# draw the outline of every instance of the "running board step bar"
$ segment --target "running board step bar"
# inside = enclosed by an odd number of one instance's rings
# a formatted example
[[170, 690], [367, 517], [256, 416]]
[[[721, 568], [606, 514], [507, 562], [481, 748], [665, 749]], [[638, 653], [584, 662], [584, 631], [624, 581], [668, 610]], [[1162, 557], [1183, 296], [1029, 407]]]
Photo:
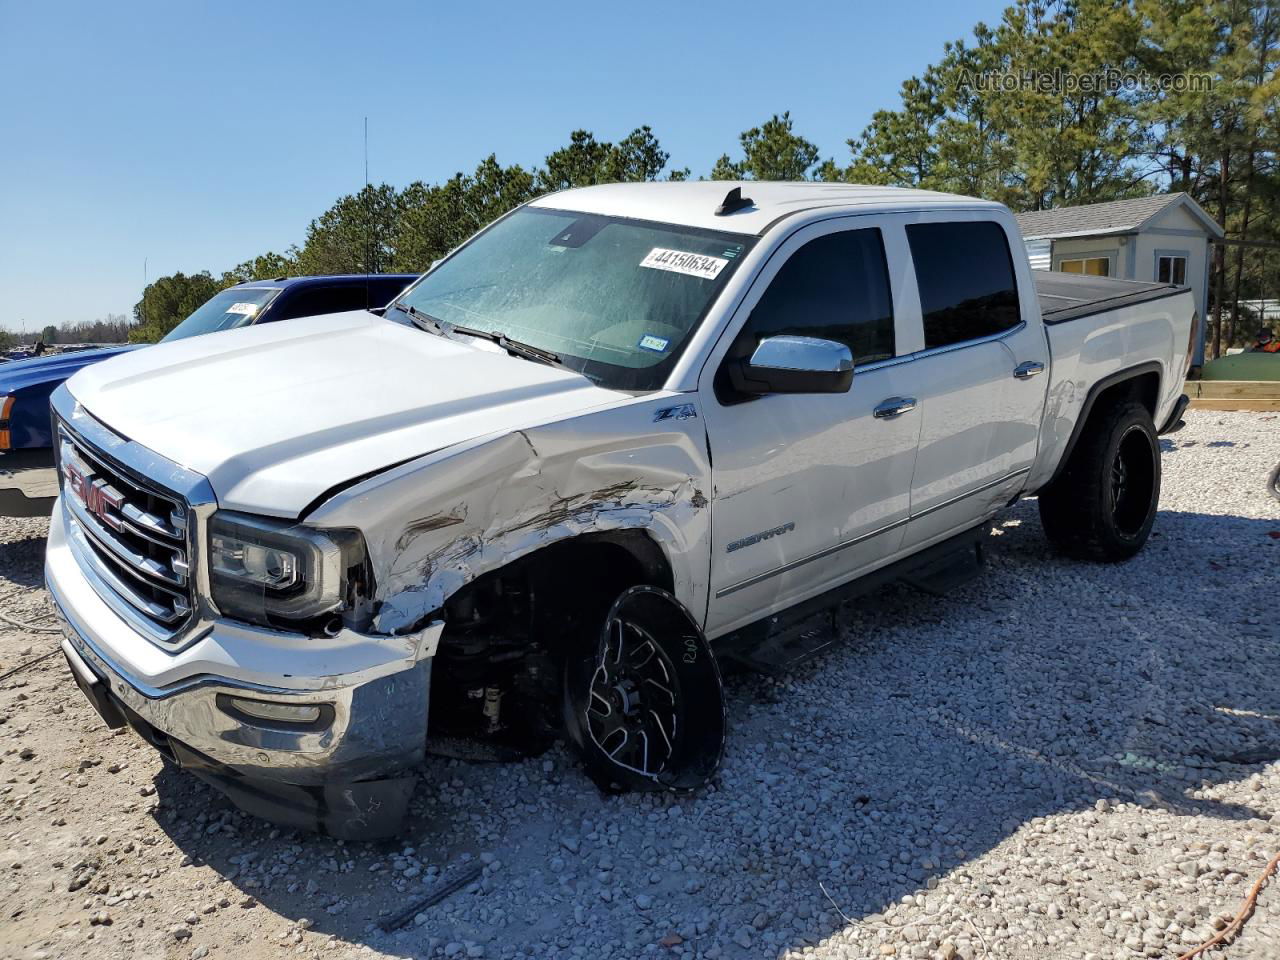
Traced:
[[980, 574], [984, 565], [984, 548], [991, 526], [989, 522], [984, 522], [941, 543], [775, 615], [765, 618], [717, 639], [713, 644], [718, 660], [728, 668], [736, 667], [766, 674], [780, 674], [823, 651], [842, 639], [835, 617], [839, 606], [891, 583], [900, 582], [937, 596], [969, 582]]
[[934, 596], [943, 596], [972, 581], [980, 575], [985, 564], [982, 542], [977, 543], [960, 545], [955, 549], [934, 558], [916, 570], [904, 575], [901, 580], [908, 585]]

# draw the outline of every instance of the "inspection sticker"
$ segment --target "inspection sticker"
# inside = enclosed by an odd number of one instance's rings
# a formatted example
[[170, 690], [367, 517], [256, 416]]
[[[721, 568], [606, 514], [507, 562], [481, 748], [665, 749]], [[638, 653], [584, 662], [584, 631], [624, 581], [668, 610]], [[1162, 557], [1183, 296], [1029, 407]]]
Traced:
[[663, 248], [653, 248], [641, 262], [640, 266], [653, 269], [664, 270], [707, 279], [714, 279], [728, 263], [727, 259], [711, 256]]
[[643, 349], [655, 352], [665, 352], [670, 344], [668, 339], [646, 334], [639, 341], [638, 346]]
[[233, 314], [239, 314], [247, 316], [254, 316], [258, 311], [260, 306], [254, 303], [238, 302], [231, 305], [226, 311], [226, 313]]

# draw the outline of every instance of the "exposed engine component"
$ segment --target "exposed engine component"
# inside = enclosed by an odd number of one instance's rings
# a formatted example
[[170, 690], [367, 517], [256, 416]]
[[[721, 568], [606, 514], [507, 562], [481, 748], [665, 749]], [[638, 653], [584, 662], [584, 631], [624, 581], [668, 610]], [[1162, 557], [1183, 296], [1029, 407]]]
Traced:
[[554, 705], [558, 690], [546, 645], [539, 640], [535, 626], [535, 593], [527, 578], [520, 570], [500, 576], [482, 578], [457, 595], [446, 608], [447, 628], [434, 664], [429, 735], [488, 738], [524, 753], [542, 753], [557, 734]]

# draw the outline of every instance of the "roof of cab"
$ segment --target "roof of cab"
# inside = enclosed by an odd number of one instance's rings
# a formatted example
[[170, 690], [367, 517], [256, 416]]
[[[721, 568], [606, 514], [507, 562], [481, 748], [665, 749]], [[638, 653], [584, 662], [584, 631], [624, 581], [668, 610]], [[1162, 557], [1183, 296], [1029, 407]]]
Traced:
[[[236, 287], [252, 287], [256, 288], [271, 287], [281, 288], [322, 284], [327, 285], [365, 283], [366, 274], [347, 274], [345, 275], [323, 275], [284, 277], [247, 281], [234, 285]], [[369, 274], [368, 279], [400, 278], [407, 283], [418, 278], [419, 274]]]
[[[759, 236], [781, 219], [804, 212], [831, 208], [861, 213], [876, 213], [959, 206], [1004, 209], [999, 203], [963, 196], [909, 188], [816, 182], [714, 181], [609, 184], [566, 190], [533, 200], [531, 206], [638, 219]], [[741, 188], [742, 196], [753, 201], [751, 205], [732, 213], [717, 216], [716, 209], [734, 187]]]

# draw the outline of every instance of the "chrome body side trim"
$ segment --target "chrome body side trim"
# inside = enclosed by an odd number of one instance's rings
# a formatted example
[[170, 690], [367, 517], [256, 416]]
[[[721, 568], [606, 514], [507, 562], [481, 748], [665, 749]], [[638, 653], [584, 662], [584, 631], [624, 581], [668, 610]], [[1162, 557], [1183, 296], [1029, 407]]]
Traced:
[[1031, 468], [1027, 467], [1010, 473], [982, 485], [974, 489], [958, 495], [918, 513], [913, 513], [910, 519], [914, 520], [923, 518], [963, 500], [1008, 482], [1018, 477], [1029, 474]]
[[715, 596], [719, 599], [758, 584], [779, 575], [783, 574], [814, 561], [821, 559], [875, 537], [899, 528], [910, 522], [910, 518], [905, 518], [886, 526], [824, 549], [774, 569], [739, 582], [718, 591]]
[[731, 585], [716, 592], [715, 597], [719, 599], [800, 567], [904, 526], [912, 521], [926, 517], [965, 499], [1006, 483], [1018, 477], [1029, 474], [1031, 468], [1025, 468], [1003, 476], [906, 518], [851, 539], [839, 543], [766, 572]]

